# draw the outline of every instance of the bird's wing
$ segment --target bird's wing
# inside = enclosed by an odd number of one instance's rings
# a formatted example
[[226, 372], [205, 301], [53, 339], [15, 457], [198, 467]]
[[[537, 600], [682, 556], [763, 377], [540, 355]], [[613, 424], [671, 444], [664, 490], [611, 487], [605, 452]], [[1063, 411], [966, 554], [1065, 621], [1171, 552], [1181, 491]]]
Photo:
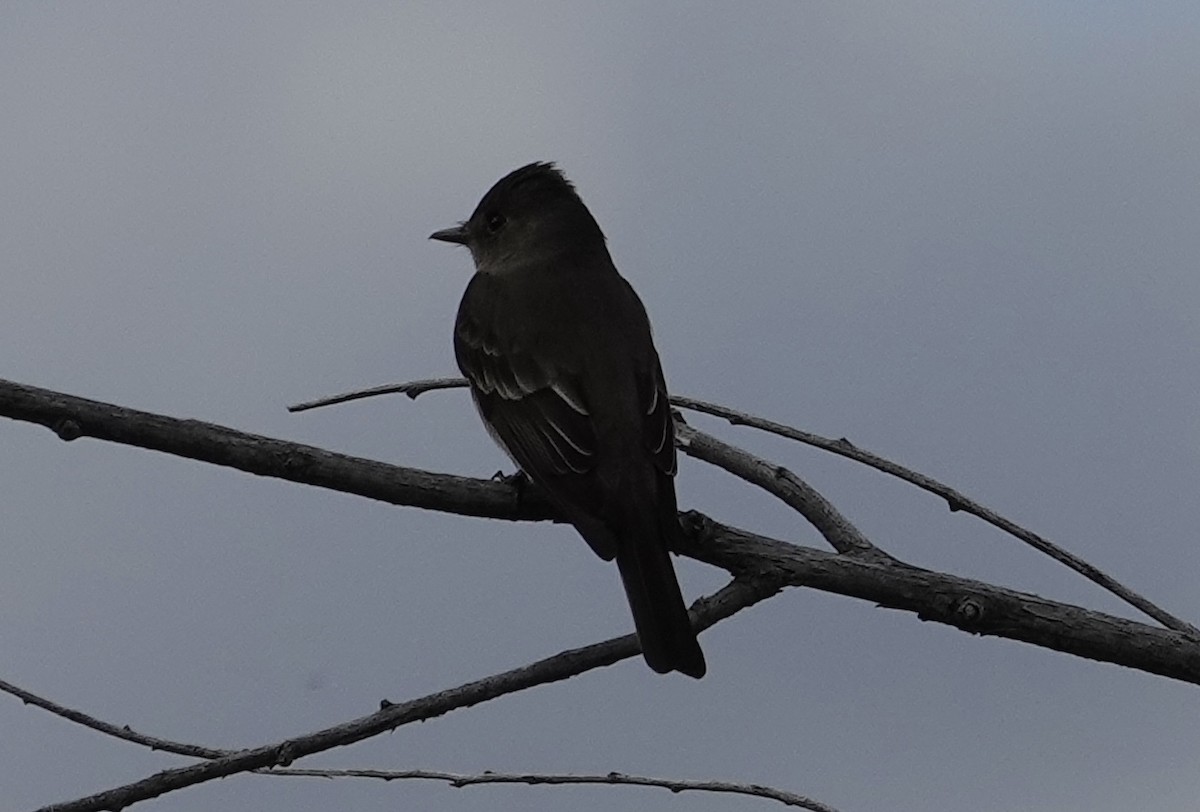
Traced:
[[[455, 331], [455, 352], [460, 367], [469, 380], [486, 422], [510, 455], [533, 479], [571, 474], [586, 474], [594, 468], [597, 440], [585, 394], [576, 375], [536, 357], [532, 352], [506, 346], [468, 312], [461, 313]], [[643, 416], [643, 445], [659, 471], [673, 477], [677, 466], [671, 410], [660, 364], [655, 356], [653, 365], [637, 381], [639, 401]]]
[[533, 352], [502, 342], [465, 300], [455, 330], [455, 350], [458, 364], [468, 379], [483, 418], [503, 447], [531, 478], [544, 484], [564, 476], [585, 474], [593, 470], [596, 452], [596, 437], [588, 406], [576, 376], [539, 358]]
[[[616, 553], [617, 540], [613, 533], [612, 494], [596, 478], [599, 459], [598, 434], [589, 395], [571, 358], [520, 329], [523, 320], [509, 321], [522, 305], [509, 296], [505, 284], [478, 273], [464, 294], [455, 328], [454, 347], [459, 367], [469, 381], [480, 414], [495, 439], [531, 479], [544, 488], [599, 555], [610, 560]], [[644, 368], [635, 371], [635, 383], [642, 428], [641, 439], [646, 458], [667, 481], [663, 492], [670, 495], [670, 514], [674, 514], [673, 490], [668, 482], [676, 468], [673, 424], [666, 389], [658, 359], [652, 348]]]

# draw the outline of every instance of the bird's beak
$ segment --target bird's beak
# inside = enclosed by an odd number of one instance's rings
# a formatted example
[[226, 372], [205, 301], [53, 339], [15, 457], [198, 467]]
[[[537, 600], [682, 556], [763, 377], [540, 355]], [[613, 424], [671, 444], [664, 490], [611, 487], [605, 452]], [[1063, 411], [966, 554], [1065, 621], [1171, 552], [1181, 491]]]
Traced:
[[468, 235], [464, 223], [457, 226], [437, 231], [430, 235], [430, 239], [456, 244], [465, 245], [468, 243]]

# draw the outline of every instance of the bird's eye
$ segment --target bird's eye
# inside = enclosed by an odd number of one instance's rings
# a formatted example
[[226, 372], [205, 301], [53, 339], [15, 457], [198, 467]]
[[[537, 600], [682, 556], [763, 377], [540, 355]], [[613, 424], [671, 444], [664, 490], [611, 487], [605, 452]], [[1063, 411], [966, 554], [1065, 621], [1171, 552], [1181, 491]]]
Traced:
[[506, 223], [506, 218], [501, 214], [497, 212], [489, 215], [486, 220], [486, 225], [488, 232], [493, 234], [499, 231]]

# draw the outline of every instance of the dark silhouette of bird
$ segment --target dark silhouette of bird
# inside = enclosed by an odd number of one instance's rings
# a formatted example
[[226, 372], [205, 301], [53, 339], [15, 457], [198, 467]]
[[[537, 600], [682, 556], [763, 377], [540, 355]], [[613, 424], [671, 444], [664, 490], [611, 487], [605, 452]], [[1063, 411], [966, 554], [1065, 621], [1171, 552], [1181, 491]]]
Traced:
[[657, 672], [678, 671], [699, 679], [707, 670], [668, 552], [681, 537], [673, 478], [676, 472], [674, 430], [667, 390], [645, 309], [635, 292], [614, 266], [601, 229], [568, 180], [552, 163], [534, 163], [508, 174], [488, 191], [467, 221], [430, 237], [469, 247], [477, 269], [461, 301], [454, 330], [454, 350], [478, 410], [491, 435], [601, 557], [617, 563], [646, 663]]

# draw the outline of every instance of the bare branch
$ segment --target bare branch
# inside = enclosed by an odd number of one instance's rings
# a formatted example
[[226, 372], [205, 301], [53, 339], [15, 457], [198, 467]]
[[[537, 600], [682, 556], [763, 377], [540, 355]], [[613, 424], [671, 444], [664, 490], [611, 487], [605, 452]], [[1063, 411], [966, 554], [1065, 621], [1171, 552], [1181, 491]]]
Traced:
[[464, 388], [468, 385], [464, 378], [437, 378], [373, 387], [300, 403], [287, 407], [289, 412], [296, 413], [326, 406], [338, 404], [385, 394], [406, 394], [413, 400], [425, 392], [443, 389]]
[[[917, 613], [919, 617], [944, 622], [970, 632], [1000, 636], [1200, 684], [1200, 634], [1173, 632], [947, 574], [891, 563], [869, 562], [778, 542], [779, 549], [744, 542], [758, 537], [728, 527], [721, 533], [708, 532], [696, 514], [684, 514], [695, 533], [706, 533], [706, 541], [679, 552], [752, 578], [781, 565], [780, 575], [786, 582], [865, 599]], [[469, 515], [519, 520], [545, 519], [551, 511], [529, 488], [520, 499], [516, 489], [504, 483], [441, 475], [350, 457], [194, 421], [183, 421], [0, 381], [0, 414], [51, 426], [73, 438], [84, 434], [215, 462], [255, 473], [315, 484], [400, 505], [410, 505]], [[171, 437], [172, 430], [184, 434], [182, 438]]]
[[945, 499], [951, 512], [960, 511], [974, 515], [1035, 548], [1090, 580], [1169, 628], [1200, 637], [1200, 629], [1166, 611], [1077, 556], [969, 498], [945, 484], [853, 445], [847, 439], [833, 440], [759, 417], [703, 401], [685, 397], [671, 397], [673, 405], [726, 419], [730, 424], [752, 427], [845, 457], [901, 479]]
[[[685, 453], [715, 465], [781, 498], [785, 503], [801, 512], [826, 538], [834, 548], [844, 553], [881, 554], [868, 540], [825, 499], [788, 469], [768, 462], [699, 432], [677, 418], [677, 443]], [[290, 406], [288, 411], [297, 412], [385, 394], [404, 394], [413, 399], [429, 391], [466, 387], [467, 381], [461, 378], [438, 378], [393, 384], [355, 391]]]
[[676, 793], [687, 791], [698, 791], [753, 796], [816, 812], [838, 812], [834, 808], [805, 796], [763, 785], [718, 781], [697, 781], [636, 776], [615, 772], [591, 775], [519, 774], [487, 772], [478, 774], [462, 774], [425, 770], [402, 770], [398, 771], [357, 769], [278, 769], [265, 771], [261, 774], [270, 775], [334, 778], [351, 777], [377, 779], [387, 781], [413, 779], [444, 781], [457, 788], [475, 785], [488, 784], [567, 785], [594, 784], [661, 787]]
[[[805, 586], [869, 600], [977, 634], [1001, 636], [1096, 660], [1114, 663], [1200, 685], [1200, 639], [1187, 633], [1165, 630], [967, 579], [905, 565], [890, 559], [832, 554], [724, 527], [695, 512], [682, 515], [689, 537], [684, 554], [731, 571], [736, 579], [711, 598], [699, 601], [693, 609], [700, 629], [789, 585]], [[155, 449], [261, 474], [316, 484], [391, 502], [473, 515], [513, 519], [543, 519], [550, 511], [535, 499], [519, 499], [510, 485], [435, 474], [340, 455], [194, 421], [183, 421], [0, 381], [0, 414], [49, 426], [66, 439], [89, 436]], [[93, 796], [46, 808], [43, 812], [119, 808], [188, 785], [232, 774], [290, 764], [296, 758], [357, 741], [398, 726], [492, 699], [510, 692], [561, 679], [635, 655], [638, 646], [632, 635], [559, 655], [522, 668], [399, 705], [386, 704], [378, 713], [284, 742], [224, 755], [203, 763], [165, 772]]]
[[[860, 448], [845, 439], [833, 440], [753, 415], [708, 402], [683, 396], [671, 396], [672, 405], [726, 419], [731, 424], [752, 427], [842, 456], [898, 478], [945, 499], [952, 512], [962, 511], [974, 515], [1031, 546], [1080, 574], [1169, 628], [1200, 637], [1200, 629], [1168, 612], [1079, 557], [938, 481]], [[414, 399], [425, 392], [467, 386], [461, 377], [420, 380], [363, 390], [290, 407], [295, 411], [367, 397], [377, 394], [403, 393]], [[765, 487], [761, 481], [753, 483]]]
[[127, 725], [121, 726], [106, 722], [90, 715], [59, 704], [0, 679], [0, 690], [21, 699], [24, 703], [38, 707], [67, 720], [112, 737], [148, 747], [149, 749], [202, 758], [215, 758], [230, 754], [234, 751], [221, 750], [171, 741], [137, 733]]
[[[608, 784], [663, 787], [677, 793], [690, 790], [755, 796], [818, 812], [837, 812], [832, 807], [798, 794], [763, 785], [718, 781], [694, 781], [633, 776], [615, 772], [599, 775], [506, 774], [502, 773], [462, 774], [423, 770], [407, 770], [403, 771], [267, 768], [254, 771], [266, 775], [322, 777], [326, 778], [359, 777], [387, 780], [422, 779], [445, 781], [456, 787], [495, 783], [520, 783], [533, 785]], [[0, 690], [67, 720], [112, 737], [145, 746], [152, 750], [208, 759], [231, 755], [237, 751], [210, 748], [171, 741], [138, 733], [127, 726], [119, 726], [59, 704], [0, 679]]]
[[[628, 635], [581, 648], [565, 651], [541, 661], [400, 704], [383, 701], [378, 712], [325, 729], [269, 745], [244, 750], [189, 766], [163, 771], [140, 780], [79, 799], [44, 807], [37, 812], [96, 812], [122, 808], [183, 788], [239, 773], [290, 765], [293, 760], [337, 747], [348, 745], [417, 721], [422, 721], [532, 687], [559, 681], [635, 656], [640, 652], [635, 635]], [[694, 625], [701, 630], [777, 592], [777, 579], [769, 575], [755, 580], [735, 579], [712, 596], [697, 601], [692, 608]]]
[[914, 612], [919, 619], [946, 624], [973, 634], [1008, 638], [1089, 659], [1117, 664], [1200, 686], [1200, 639], [1186, 633], [1157, 627], [969, 579], [889, 561], [869, 561], [782, 542], [720, 524], [695, 511], [682, 514], [690, 545], [682, 551], [691, 557], [728, 570], [741, 578], [752, 579], [765, 572], [787, 585], [803, 586], [868, 600], [884, 607]]
[[0, 380], [0, 415], [48, 427], [66, 441], [89, 437], [163, 452], [229, 467], [250, 473], [351, 493], [389, 503], [459, 514], [514, 520], [542, 520], [552, 518], [553, 511], [533, 487], [521, 493], [502, 483], [430, 472], [330, 452], [322, 449], [246, 433], [205, 422], [168, 417]]
[[677, 441], [681, 450], [688, 455], [717, 466], [775, 495], [802, 514], [838, 552], [865, 557], [890, 557], [875, 546], [827, 500], [787, 468], [767, 461], [718, 440], [679, 420], [676, 426]]

